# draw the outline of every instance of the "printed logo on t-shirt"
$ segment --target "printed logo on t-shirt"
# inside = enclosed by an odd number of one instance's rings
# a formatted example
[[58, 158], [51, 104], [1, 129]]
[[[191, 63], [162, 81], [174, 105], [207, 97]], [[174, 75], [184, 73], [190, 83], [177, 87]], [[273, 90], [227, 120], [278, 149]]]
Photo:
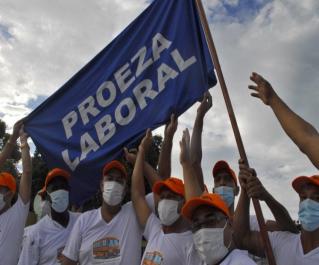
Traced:
[[119, 239], [118, 239], [114, 237], [108, 237], [95, 241], [93, 244], [93, 257], [95, 261], [103, 261], [107, 260], [110, 261], [114, 261], [118, 259], [120, 259], [120, 244]]
[[147, 252], [144, 257], [142, 265], [161, 265], [163, 261], [163, 255], [159, 252], [156, 251], [152, 252]]
[[62, 253], [64, 249], [64, 247], [62, 247], [58, 249], [57, 252], [57, 261], [58, 263], [62, 263], [62, 257], [63, 257]]

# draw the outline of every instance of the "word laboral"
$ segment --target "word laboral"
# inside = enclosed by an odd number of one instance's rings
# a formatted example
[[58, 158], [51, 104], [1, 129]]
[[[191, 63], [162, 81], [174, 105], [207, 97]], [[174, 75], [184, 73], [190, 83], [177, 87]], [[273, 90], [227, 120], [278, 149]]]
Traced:
[[[131, 59], [131, 60], [121, 67], [114, 74], [114, 78], [116, 82], [108, 81], [103, 82], [98, 88], [94, 96], [89, 96], [78, 105], [76, 110], [71, 111], [61, 120], [65, 133], [66, 138], [69, 140], [73, 135], [72, 129], [78, 122], [82, 122], [84, 126], [90, 123], [90, 118], [99, 116], [102, 110], [109, 107], [115, 102], [117, 97], [131, 87], [135, 101], [130, 97], [123, 98], [117, 105], [113, 114], [114, 121], [111, 114], [104, 115], [94, 124], [96, 136], [94, 137], [87, 132], [81, 135], [80, 140], [81, 155], [71, 159], [68, 148], [61, 152], [64, 161], [72, 171], [87, 157], [90, 152], [95, 152], [112, 138], [116, 132], [117, 126], [126, 126], [133, 120], [136, 114], [137, 108], [142, 110], [164, 90], [168, 81], [176, 78], [187, 69], [197, 62], [195, 55], [184, 59], [178, 49], [172, 49], [172, 41], [168, 40], [162, 34], [158, 33], [152, 38], [152, 47], [148, 51], [146, 46], [142, 47]], [[146, 71], [152, 64], [157, 77], [153, 80], [145, 78], [137, 84], [133, 82]], [[165, 53], [169, 53], [169, 57], [175, 65], [169, 65], [163, 62], [156, 68], [154, 66], [155, 62], [159, 61]], [[171, 48], [171, 52], [167, 49]], [[98, 142], [93, 139], [98, 139]]]

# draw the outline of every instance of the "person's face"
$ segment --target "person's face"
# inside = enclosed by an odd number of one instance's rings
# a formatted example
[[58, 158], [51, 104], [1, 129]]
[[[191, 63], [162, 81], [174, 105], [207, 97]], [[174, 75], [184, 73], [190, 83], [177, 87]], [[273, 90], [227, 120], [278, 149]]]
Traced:
[[[220, 170], [216, 175], [214, 178], [214, 188], [220, 187], [223, 186], [225, 186], [233, 188], [234, 192], [234, 195], [237, 196], [239, 192], [239, 188], [236, 184], [233, 178], [227, 170]], [[214, 189], [213, 188], [213, 193], [214, 191]]]
[[116, 169], [111, 169], [107, 174], [103, 176], [101, 185], [101, 189], [102, 193], [103, 191], [104, 182], [113, 181], [115, 181], [121, 184], [126, 187], [126, 180], [125, 176], [122, 175], [121, 171], [120, 171]]
[[305, 184], [301, 189], [299, 194], [300, 200], [301, 203], [303, 200], [310, 199], [319, 202], [319, 187], [315, 185], [311, 184]]
[[4, 186], [0, 186], [0, 192], [3, 196], [3, 199], [5, 203], [5, 207], [11, 205], [11, 202], [14, 196], [14, 194], [9, 188]]
[[184, 197], [175, 193], [166, 187], [163, 187], [160, 191], [159, 197], [159, 201], [165, 199], [178, 201], [179, 203], [178, 213], [182, 212], [181, 211], [181, 209], [185, 201]]
[[215, 208], [207, 205], [205, 205], [198, 207], [194, 212], [191, 221], [192, 233], [195, 233], [199, 230], [205, 228], [224, 228], [225, 226], [224, 233], [224, 245], [227, 246], [230, 244], [232, 237], [232, 229], [231, 222], [227, 216], [222, 213], [222, 212]]
[[[63, 190], [70, 191], [70, 188], [68, 182], [64, 177], [58, 176], [51, 181], [49, 183], [47, 187], [47, 193], [49, 194], [55, 191], [59, 190]], [[50, 196], [47, 196], [47, 201], [48, 199], [51, 203], [51, 199]]]

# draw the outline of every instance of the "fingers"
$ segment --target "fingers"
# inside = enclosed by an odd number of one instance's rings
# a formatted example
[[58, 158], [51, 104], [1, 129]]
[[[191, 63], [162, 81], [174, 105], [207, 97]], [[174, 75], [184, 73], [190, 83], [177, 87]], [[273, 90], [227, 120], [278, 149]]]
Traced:
[[263, 82], [264, 80], [264, 78], [260, 75], [254, 72], [253, 72], [251, 76], [250, 77], [251, 80], [257, 84], [259, 84]]
[[252, 90], [258, 91], [257, 86], [251, 85], [249, 85], [248, 88]]
[[253, 97], [261, 99], [260, 95], [257, 93], [251, 93], [250, 95]]

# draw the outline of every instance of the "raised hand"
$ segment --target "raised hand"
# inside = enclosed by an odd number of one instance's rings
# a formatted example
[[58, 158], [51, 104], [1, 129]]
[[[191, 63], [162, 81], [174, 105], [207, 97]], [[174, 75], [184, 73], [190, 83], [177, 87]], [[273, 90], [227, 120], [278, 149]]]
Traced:
[[13, 133], [12, 133], [10, 141], [15, 142], [18, 138], [20, 135], [20, 131], [23, 126], [24, 119], [25, 118], [21, 119], [14, 124], [13, 129]]
[[137, 154], [136, 155], [137, 151], [138, 150], [134, 149], [128, 150], [125, 146], [124, 150], [124, 154], [125, 158], [130, 164], [134, 165], [136, 160]]
[[178, 123], [178, 119], [175, 114], [171, 114], [170, 118], [170, 122], [166, 124], [164, 133], [166, 138], [167, 137], [173, 138], [174, 135], [177, 129]]
[[141, 148], [145, 151], [147, 152], [152, 143], [152, 133], [150, 129], [147, 129], [146, 133], [139, 146], [139, 150]]
[[203, 99], [200, 105], [197, 110], [197, 113], [202, 116], [204, 116], [212, 106], [212, 97], [210, 93], [208, 92], [210, 91], [206, 91], [204, 94]]
[[190, 156], [190, 136], [188, 128], [183, 131], [183, 135], [182, 138], [180, 142], [180, 150], [181, 148], [180, 157], [180, 162], [181, 164], [188, 163], [191, 161]]
[[276, 95], [276, 94], [270, 83], [266, 80], [260, 75], [254, 72], [253, 72], [250, 78], [252, 81], [256, 83], [256, 85], [249, 85], [249, 89], [250, 89], [256, 92], [251, 93], [251, 96], [256, 97], [263, 101], [264, 104], [269, 105], [270, 105], [272, 100], [273, 100]]

